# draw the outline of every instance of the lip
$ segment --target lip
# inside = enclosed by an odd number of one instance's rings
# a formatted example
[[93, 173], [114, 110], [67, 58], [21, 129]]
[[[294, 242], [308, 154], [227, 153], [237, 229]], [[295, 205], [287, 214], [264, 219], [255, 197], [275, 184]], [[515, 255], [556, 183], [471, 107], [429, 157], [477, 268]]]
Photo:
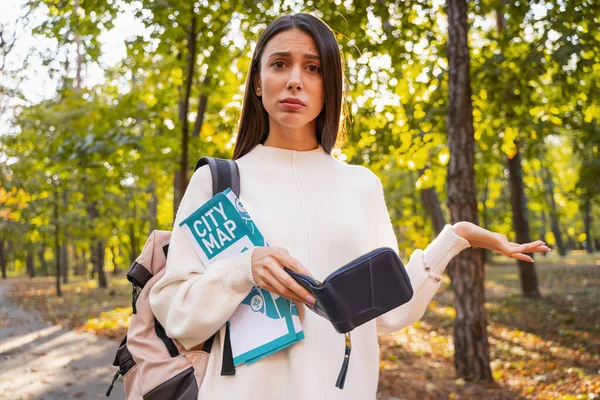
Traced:
[[295, 104], [305, 106], [305, 103], [300, 100], [301, 99], [290, 97], [289, 97], [280, 101], [280, 103]]
[[304, 106], [300, 104], [285, 102], [280, 102], [281, 109], [282, 108], [286, 110], [299, 110], [303, 108]]

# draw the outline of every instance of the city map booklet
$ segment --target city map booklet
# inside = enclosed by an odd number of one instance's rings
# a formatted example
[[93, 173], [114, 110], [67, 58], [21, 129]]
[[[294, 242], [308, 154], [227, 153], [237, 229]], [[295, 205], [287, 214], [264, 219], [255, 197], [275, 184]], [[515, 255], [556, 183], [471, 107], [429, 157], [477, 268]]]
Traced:
[[[231, 344], [235, 366], [245, 363], [250, 364], [287, 347], [303, 339], [304, 335], [295, 303], [285, 298], [265, 290], [255, 285], [229, 320]], [[269, 246], [253, 221], [231, 189], [227, 189], [210, 199], [179, 224], [186, 234], [204, 265], [208, 268], [214, 262], [234, 257], [246, 251], [250, 251], [258, 246]]]

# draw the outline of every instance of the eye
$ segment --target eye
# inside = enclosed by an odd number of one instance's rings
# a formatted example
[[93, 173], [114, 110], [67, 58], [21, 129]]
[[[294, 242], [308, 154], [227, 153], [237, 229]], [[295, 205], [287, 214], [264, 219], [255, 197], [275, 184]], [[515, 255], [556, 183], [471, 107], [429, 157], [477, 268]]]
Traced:
[[309, 68], [314, 67], [314, 69], [310, 71], [313, 72], [318, 72], [320, 71], [320, 67], [314, 64], [309, 65]]
[[[277, 64], [284, 64], [283, 61], [276, 61], [272, 63], [271, 66], [275, 66]], [[279, 69], [281, 68], [277, 68], [277, 67], [274, 69]]]

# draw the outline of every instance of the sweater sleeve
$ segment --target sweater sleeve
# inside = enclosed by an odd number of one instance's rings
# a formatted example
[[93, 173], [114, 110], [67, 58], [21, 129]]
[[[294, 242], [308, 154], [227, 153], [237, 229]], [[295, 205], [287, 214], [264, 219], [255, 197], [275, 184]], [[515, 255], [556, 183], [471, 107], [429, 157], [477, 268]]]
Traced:
[[[451, 259], [457, 254], [470, 245], [468, 241], [455, 233], [451, 225], [447, 224], [439, 234], [424, 250], [416, 249], [411, 256], [408, 263], [404, 263], [407, 272], [413, 289], [413, 296], [410, 301], [380, 316], [376, 320], [378, 334], [388, 334], [399, 330], [419, 320], [424, 314], [428, 305], [442, 284], [429, 276], [429, 272], [436, 276], [441, 276]], [[390, 247], [399, 255], [399, 249], [397, 240], [386, 204], [382, 184], [376, 176], [378, 184], [374, 192], [376, 196], [374, 207], [377, 214], [375, 228], [376, 247]], [[426, 271], [424, 262], [431, 267], [431, 271]]]
[[150, 305], [158, 321], [163, 325], [168, 336], [178, 340], [187, 350], [207, 340], [224, 325], [255, 284], [252, 274], [251, 265], [252, 251], [246, 251], [233, 258], [217, 261], [206, 268], [179, 224], [184, 219], [212, 197], [212, 177], [208, 166], [203, 166], [194, 173], [184, 194], [177, 212], [169, 245], [165, 273], [152, 288], [149, 295]]

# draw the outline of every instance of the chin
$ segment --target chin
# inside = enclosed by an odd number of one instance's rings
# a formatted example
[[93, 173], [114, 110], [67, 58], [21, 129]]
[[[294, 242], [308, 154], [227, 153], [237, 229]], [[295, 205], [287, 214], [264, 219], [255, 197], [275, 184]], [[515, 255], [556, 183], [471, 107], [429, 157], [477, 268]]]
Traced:
[[304, 126], [311, 121], [307, 119], [305, 115], [301, 115], [297, 113], [287, 113], [289, 114], [280, 115], [276, 120], [277, 123], [283, 126], [292, 128], [296, 128]]
[[297, 129], [301, 128], [305, 126], [310, 122], [308, 121], [303, 122], [299, 122], [293, 121], [295, 122], [285, 121], [277, 121], [279, 125], [288, 128], [293, 129]]

